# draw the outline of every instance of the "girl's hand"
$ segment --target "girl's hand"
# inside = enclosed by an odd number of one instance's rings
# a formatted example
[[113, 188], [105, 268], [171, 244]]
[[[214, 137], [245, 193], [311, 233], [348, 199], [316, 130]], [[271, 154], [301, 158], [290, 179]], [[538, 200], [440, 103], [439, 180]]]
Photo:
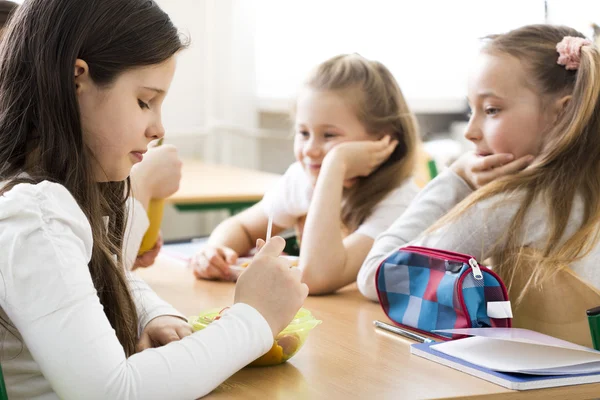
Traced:
[[369, 175], [388, 159], [398, 144], [398, 140], [391, 140], [390, 136], [386, 136], [378, 141], [351, 141], [341, 143], [333, 148], [325, 157], [323, 164], [336, 163], [340, 163], [345, 170], [344, 181], [347, 183], [359, 177], [365, 177]]
[[173, 341], [179, 340], [193, 333], [192, 327], [185, 321], [178, 317], [166, 315], [154, 318], [147, 324], [143, 331], [135, 350], [139, 352], [148, 348], [159, 347], [167, 344]]
[[260, 239], [256, 245], [260, 249], [244, 272], [239, 276], [235, 290], [234, 303], [240, 302], [250, 305], [260, 312], [271, 328], [274, 337], [285, 328], [293, 318], [303, 303], [308, 294], [308, 287], [301, 282], [301, 271], [297, 268], [291, 268], [291, 262], [284, 258], [279, 257], [285, 246], [285, 240], [280, 237], [273, 237], [266, 244]]
[[194, 274], [198, 279], [225, 280], [231, 280], [233, 276], [230, 270], [230, 265], [234, 265], [238, 258], [238, 254], [231, 248], [224, 246], [214, 246], [207, 244], [191, 259], [189, 264], [193, 269]]
[[150, 147], [144, 157], [142, 162], [135, 165], [132, 169], [131, 176], [134, 187], [134, 196], [147, 205], [140, 197], [149, 202], [149, 199], [162, 199], [168, 197], [176, 192], [179, 188], [181, 178], [182, 162], [179, 157], [176, 147], [168, 144], [155, 147]]
[[157, 242], [154, 247], [150, 250], [137, 257], [132, 268], [133, 271], [137, 268], [146, 268], [154, 264], [155, 260], [159, 253], [164, 243], [163, 236], [162, 238], [162, 233], [159, 232], [159, 236]]
[[452, 164], [450, 168], [468, 183], [473, 189], [477, 189], [500, 177], [513, 174], [518, 172], [529, 166], [534, 159], [534, 156], [528, 155], [515, 160], [513, 154], [495, 154], [487, 156], [477, 156], [472, 151], [465, 154]]

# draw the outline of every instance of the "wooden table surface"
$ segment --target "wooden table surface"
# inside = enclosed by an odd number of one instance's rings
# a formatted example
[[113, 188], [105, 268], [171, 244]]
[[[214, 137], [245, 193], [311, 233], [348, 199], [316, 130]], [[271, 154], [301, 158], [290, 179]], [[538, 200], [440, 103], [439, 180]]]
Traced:
[[174, 195], [168, 198], [167, 202], [179, 205], [192, 204], [239, 203], [258, 202], [269, 188], [279, 179], [280, 175], [261, 171], [245, 169], [226, 165], [208, 164], [200, 161], [187, 159], [183, 161], [181, 187]]
[[[372, 323], [374, 319], [387, 320], [379, 305], [363, 298], [352, 284], [335, 295], [307, 298], [305, 305], [322, 323], [311, 332], [305, 345], [290, 361], [279, 366], [243, 369], [227, 380], [206, 398], [211, 399], [385, 399], [542, 399], [588, 399], [600, 396], [600, 384], [594, 384], [519, 392], [510, 390], [410, 354], [410, 340], [375, 329]], [[160, 254], [154, 267], [136, 271], [159, 295], [186, 315], [194, 315], [205, 309], [230, 305], [233, 298], [234, 284], [225, 282], [196, 281], [188, 268]]]

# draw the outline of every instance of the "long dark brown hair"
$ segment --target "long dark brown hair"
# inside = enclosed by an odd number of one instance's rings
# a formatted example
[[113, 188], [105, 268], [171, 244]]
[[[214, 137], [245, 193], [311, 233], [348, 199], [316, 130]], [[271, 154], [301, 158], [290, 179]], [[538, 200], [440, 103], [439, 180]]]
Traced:
[[[568, 70], [557, 62], [559, 55], [555, 46], [566, 36], [585, 37], [579, 32], [569, 27], [546, 25], [530, 25], [502, 34], [488, 37], [483, 52], [494, 55], [507, 55], [517, 58], [522, 64], [527, 74], [528, 82], [539, 96], [541, 107], [548, 107], [554, 101], [564, 96], [572, 96], [553, 124], [548, 129], [544, 145], [534, 164], [517, 174], [499, 179], [481, 188], [465, 199], [430, 230], [434, 230], [453, 221], [479, 202], [504, 193], [519, 193], [523, 196], [517, 212], [513, 220], [507, 223], [504, 235], [494, 248], [481, 250], [491, 256], [503, 277], [512, 282], [515, 272], [515, 266], [527, 263], [533, 267], [533, 272], [516, 302], [522, 299], [527, 289], [539, 285], [557, 272], [588, 255], [598, 242], [600, 231], [600, 53], [594, 45], [588, 45], [581, 47], [581, 63], [577, 70]], [[539, 252], [532, 253], [522, 247], [525, 231], [525, 219], [535, 200], [540, 197], [548, 207], [548, 237]], [[583, 200], [583, 219], [576, 232], [569, 237], [564, 236], [578, 196]]]
[[16, 9], [18, 6], [18, 4], [12, 1], [4, 0], [0, 0], [0, 30], [4, 27], [7, 22], [9, 18]]
[[369, 60], [357, 54], [337, 55], [322, 63], [314, 69], [305, 84], [312, 89], [340, 93], [349, 101], [358, 118], [368, 133], [374, 136], [386, 133], [398, 141], [398, 145], [388, 159], [372, 173], [366, 177], [359, 178], [357, 183], [352, 187], [344, 190], [341, 217], [342, 222], [349, 232], [355, 231], [370, 215], [377, 204], [406, 179], [412, 175], [416, 160], [416, 151], [419, 141], [418, 125], [415, 117], [409, 109], [398, 83], [388, 69], [381, 62]]
[[[130, 191], [128, 181], [99, 183], [94, 180], [91, 152], [84, 143], [74, 77], [74, 67], [76, 59], [87, 61], [90, 75], [96, 84], [109, 87], [122, 72], [138, 67], [152, 65], [166, 61], [185, 46], [168, 16], [151, 0], [26, 0], [16, 11], [5, 30], [0, 47], [0, 181], [9, 182], [5, 191], [24, 180], [15, 177], [22, 172], [27, 172], [31, 183], [47, 180], [62, 184], [69, 190], [85, 214], [91, 226], [94, 244], [89, 269], [97, 292], [107, 317], [115, 331], [127, 355], [134, 354], [138, 336], [136, 309], [127, 284], [122, 259], [124, 230], [126, 223], [125, 203]], [[109, 219], [108, 231], [103, 220], [107, 215]]]

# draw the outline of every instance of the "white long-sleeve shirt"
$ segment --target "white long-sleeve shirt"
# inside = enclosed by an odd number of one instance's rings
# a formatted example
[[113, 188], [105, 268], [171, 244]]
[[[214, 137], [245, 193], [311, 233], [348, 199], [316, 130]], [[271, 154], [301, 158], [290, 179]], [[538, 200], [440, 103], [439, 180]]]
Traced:
[[[458, 252], [473, 255], [481, 261], [490, 257], [492, 249], [506, 239], [505, 230], [516, 214], [522, 198], [522, 193], [502, 194], [483, 201], [470, 208], [456, 220], [432, 233], [424, 234], [426, 230], [471, 193], [472, 189], [457, 175], [448, 169], [432, 181], [422, 190], [402, 216], [393, 223], [391, 227], [377, 238], [358, 274], [357, 285], [362, 294], [368, 298], [377, 301], [375, 277], [378, 266], [391, 252], [408, 244]], [[540, 249], [544, 246], [549, 230], [549, 208], [539, 197], [530, 207], [524, 221], [521, 245]], [[577, 275], [596, 288], [600, 289], [600, 269], [597, 264], [600, 253], [600, 244], [596, 244], [595, 248], [585, 257], [570, 266]], [[572, 236], [580, 226], [583, 218], [583, 202], [580, 197], [576, 197], [563, 239]]]
[[[286, 229], [294, 226], [300, 218], [307, 215], [313, 196], [314, 188], [300, 162], [294, 162], [273, 188], [267, 192], [261, 202], [265, 215], [272, 215], [274, 224]], [[411, 178], [407, 178], [404, 182], [392, 190], [377, 204], [373, 208], [372, 212], [354, 232], [374, 239], [386, 230], [397, 217], [403, 213], [420, 190]]]
[[[92, 249], [91, 227], [72, 195], [61, 185], [45, 181], [35, 185], [21, 183], [0, 197], [0, 315], [10, 327], [10, 332], [0, 325], [1, 361], [9, 397], [13, 399], [191, 399], [205, 395], [235, 372], [267, 351], [272, 345], [273, 337], [268, 324], [258, 311], [245, 304], [235, 304], [217, 321], [204, 330], [160, 348], [146, 350], [127, 358], [105, 314], [94, 287], [88, 267]], [[164, 302], [140, 279], [131, 277], [132, 289], [138, 313], [140, 331], [154, 317], [166, 314], [181, 315]], [[129, 209], [132, 215], [124, 259], [131, 265], [148, 222], [138, 202]]]

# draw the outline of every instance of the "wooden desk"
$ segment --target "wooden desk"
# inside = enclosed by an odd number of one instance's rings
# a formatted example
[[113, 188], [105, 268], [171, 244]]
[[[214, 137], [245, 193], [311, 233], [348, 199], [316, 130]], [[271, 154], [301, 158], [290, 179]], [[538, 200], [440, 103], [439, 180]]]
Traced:
[[[600, 395], [600, 384], [594, 384], [550, 389], [516, 392], [421, 358], [409, 354], [409, 341], [400, 337], [373, 329], [372, 320], [386, 319], [378, 304], [367, 301], [352, 287], [347, 287], [336, 295], [308, 298], [305, 304], [322, 323], [310, 334], [304, 347], [287, 364], [271, 367], [243, 369], [231, 377], [206, 398], [213, 399], [378, 399], [452, 398], [487, 399], [588, 399]], [[162, 254], [154, 267], [138, 271], [156, 292], [186, 315], [194, 315], [204, 309], [230, 305], [233, 299], [234, 283], [197, 281], [189, 270], [176, 265]]]
[[220, 209], [228, 209], [232, 214], [250, 206], [260, 201], [267, 190], [279, 179], [280, 175], [276, 174], [224, 165], [208, 164], [195, 160], [183, 160], [181, 187], [174, 195], [168, 198], [167, 202], [173, 204], [179, 211], [196, 211]]

